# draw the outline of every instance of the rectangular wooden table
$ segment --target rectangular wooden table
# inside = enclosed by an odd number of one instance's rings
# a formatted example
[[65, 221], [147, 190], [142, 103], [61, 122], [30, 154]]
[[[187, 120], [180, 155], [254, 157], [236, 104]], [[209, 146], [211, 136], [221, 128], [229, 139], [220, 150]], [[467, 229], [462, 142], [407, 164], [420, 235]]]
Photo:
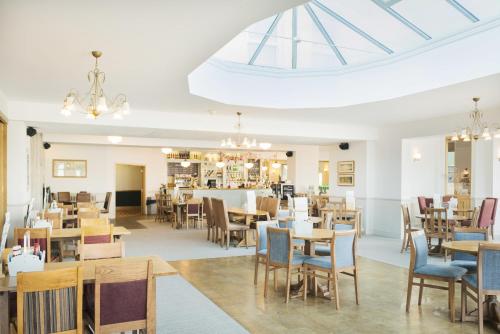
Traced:
[[[79, 240], [81, 237], [81, 228], [64, 228], [62, 229], [52, 229], [51, 236], [51, 241], [66, 240]], [[117, 240], [122, 236], [129, 235], [132, 233], [128, 229], [122, 226], [113, 226], [113, 235]]]
[[[129, 264], [132, 266], [139, 261], [153, 260], [153, 276], [155, 277], [174, 275], [178, 274], [177, 270], [158, 256], [139, 256], [137, 257], [129, 257], [113, 259], [107, 259], [82, 261], [47, 263], [45, 265], [45, 270], [52, 270], [76, 267], [79, 265], [83, 266], [84, 270], [84, 281], [87, 283], [92, 283], [95, 279], [95, 268], [99, 265], [109, 265], [123, 263]], [[1, 278], [0, 279], [0, 334], [9, 334], [9, 292], [15, 292], [17, 287], [16, 277], [6, 276]]]
[[[252, 221], [252, 217], [260, 217], [265, 216], [270, 221], [269, 212], [261, 210], [250, 211], [240, 208], [229, 208], [227, 213], [239, 216], [245, 216], [245, 223], [248, 227]], [[246, 235], [248, 246], [256, 246], [255, 235], [251, 236], [250, 234], [254, 231], [246, 231]], [[238, 245], [238, 247], [244, 247], [245, 243], [243, 239]]]

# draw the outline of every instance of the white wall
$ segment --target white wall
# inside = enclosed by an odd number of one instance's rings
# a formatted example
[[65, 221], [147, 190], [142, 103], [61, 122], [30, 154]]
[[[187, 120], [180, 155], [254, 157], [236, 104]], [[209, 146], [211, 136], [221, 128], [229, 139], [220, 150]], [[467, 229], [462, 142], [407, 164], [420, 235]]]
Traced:
[[296, 192], [307, 192], [309, 187], [312, 185], [317, 192], [319, 184], [318, 173], [320, 154], [319, 146], [310, 145], [310, 146], [305, 145], [303, 146], [296, 146], [292, 157], [287, 159], [288, 173], [288, 179], [296, 186]]
[[142, 189], [143, 171], [141, 166], [127, 165], [120, 164], [116, 166], [116, 187], [115, 191], [121, 191], [140, 190]]
[[[115, 210], [116, 166], [118, 164], [145, 165], [146, 180], [145, 185], [145, 190], [147, 195], [153, 195], [156, 190], [167, 181], [166, 161], [164, 156], [158, 148], [121, 147], [108, 145], [87, 145], [65, 144], [53, 144], [51, 148], [46, 151], [46, 184], [50, 185], [52, 191], [67, 191], [71, 192], [86, 191], [93, 193], [102, 194], [108, 191], [113, 191], [113, 196], [110, 207], [110, 216], [114, 217]], [[53, 178], [51, 170], [52, 163], [52, 159], [76, 159], [87, 160], [87, 178]]]
[[[356, 197], [366, 197], [367, 177], [367, 141], [361, 142], [353, 142], [349, 143], [349, 150], [341, 150], [338, 145], [332, 145], [330, 148], [329, 164], [330, 178], [330, 188], [329, 193], [333, 196], [345, 196], [345, 191], [354, 191]], [[339, 186], [337, 184], [337, 163], [340, 161], [349, 161], [352, 160], [355, 162], [355, 183], [353, 187]]]

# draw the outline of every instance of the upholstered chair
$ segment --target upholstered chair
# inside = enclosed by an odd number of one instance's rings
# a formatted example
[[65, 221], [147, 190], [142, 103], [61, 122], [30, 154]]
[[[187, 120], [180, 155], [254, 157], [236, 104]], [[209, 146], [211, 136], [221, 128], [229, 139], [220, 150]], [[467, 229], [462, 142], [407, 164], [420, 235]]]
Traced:
[[[315, 244], [314, 248], [315, 252], [316, 255], [321, 256], [330, 256], [331, 254], [331, 247], [329, 243], [327, 245], [321, 244]], [[336, 224], [332, 226], [334, 226], [334, 230], [339, 231], [353, 230], [353, 226], [349, 224]]]
[[254, 281], [254, 285], [258, 284], [257, 283], [258, 275], [258, 270], [259, 264], [266, 264], [267, 260], [267, 227], [271, 227], [278, 228], [278, 223], [275, 221], [257, 221], [256, 224], [256, 255], [255, 262]]
[[480, 209], [478, 221], [478, 227], [481, 228], [485, 229], [492, 230], [492, 225], [494, 218], [494, 214], [496, 214], [496, 206], [497, 200], [494, 198], [487, 198], [483, 200], [483, 201]]
[[[454, 228], [452, 232], [452, 237], [454, 241], [475, 240], [479, 240], [484, 241], [488, 240], [488, 231], [484, 229], [474, 228]], [[451, 261], [450, 265], [464, 268], [468, 270], [468, 272], [475, 272], [477, 268], [477, 257], [474, 255], [462, 252], [453, 252], [451, 256], [452, 261]]]
[[[411, 257], [408, 278], [408, 282], [406, 306], [406, 312], [409, 312], [411, 301], [412, 289], [414, 285], [419, 286], [419, 292], [418, 305], [421, 305], [423, 292], [424, 287], [431, 288], [448, 290], [449, 295], [448, 304], [450, 312], [450, 318], [453, 323], [455, 320], [455, 284], [468, 270], [462, 267], [440, 264], [428, 264], [428, 247], [426, 238], [423, 231], [411, 232]], [[444, 287], [440, 285], [425, 284], [425, 280], [431, 280], [444, 282], [448, 283], [448, 287]], [[414, 282], [415, 278], [420, 279], [420, 282]]]

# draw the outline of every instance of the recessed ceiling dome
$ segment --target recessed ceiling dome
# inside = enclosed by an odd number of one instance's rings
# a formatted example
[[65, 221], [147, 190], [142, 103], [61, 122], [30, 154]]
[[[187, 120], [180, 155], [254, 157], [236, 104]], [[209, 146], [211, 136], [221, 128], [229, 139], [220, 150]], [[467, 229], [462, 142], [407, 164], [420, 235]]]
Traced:
[[500, 3], [495, 0], [448, 0], [444, 1], [426, 0], [315, 0], [265, 19], [249, 26], [214, 55], [215, 59], [258, 67], [296, 70], [297, 69], [333, 69], [385, 60], [396, 55], [417, 49], [475, 27], [500, 15]]

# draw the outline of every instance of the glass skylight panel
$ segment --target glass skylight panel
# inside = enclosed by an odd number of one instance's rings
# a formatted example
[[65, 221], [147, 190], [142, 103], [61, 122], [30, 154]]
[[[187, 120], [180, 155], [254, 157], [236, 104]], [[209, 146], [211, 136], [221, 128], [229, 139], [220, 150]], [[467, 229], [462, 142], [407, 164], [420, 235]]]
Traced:
[[[337, 69], [362, 64], [366, 64], [414, 50], [440, 39], [451, 36], [479, 25], [493, 19], [500, 19], [500, 0], [456, 0], [480, 21], [474, 22], [458, 9], [445, 0], [380, 0], [376, 3], [369, 0], [313, 0], [306, 4], [296, 7], [296, 43], [293, 42], [292, 9], [262, 20], [248, 27], [213, 56], [217, 59], [250, 66], [276, 68], [289, 70], [302, 69]], [[271, 33], [265, 37], [278, 15], [280, 19]], [[296, 67], [293, 66], [293, 59], [296, 59]]]

